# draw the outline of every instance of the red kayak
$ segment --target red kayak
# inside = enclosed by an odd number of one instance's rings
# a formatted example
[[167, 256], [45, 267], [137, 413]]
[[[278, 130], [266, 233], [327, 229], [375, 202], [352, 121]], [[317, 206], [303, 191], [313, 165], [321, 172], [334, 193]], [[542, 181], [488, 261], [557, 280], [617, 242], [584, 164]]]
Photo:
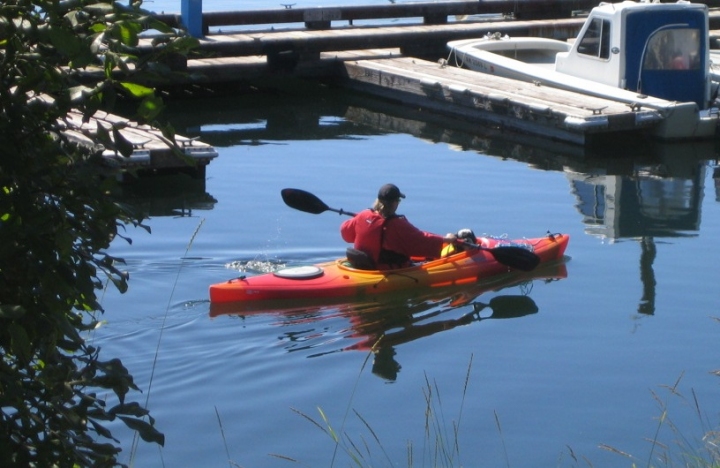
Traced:
[[289, 267], [275, 272], [256, 276], [236, 278], [209, 286], [210, 302], [215, 303], [287, 299], [358, 298], [395, 291], [432, 288], [469, 284], [517, 270], [529, 271], [535, 268], [538, 264], [562, 259], [570, 237], [566, 234], [549, 234], [538, 238], [509, 240], [490, 238], [481, 238], [469, 249], [444, 258], [418, 263], [406, 268], [390, 270], [363, 270], [352, 267], [346, 258], [310, 266]]

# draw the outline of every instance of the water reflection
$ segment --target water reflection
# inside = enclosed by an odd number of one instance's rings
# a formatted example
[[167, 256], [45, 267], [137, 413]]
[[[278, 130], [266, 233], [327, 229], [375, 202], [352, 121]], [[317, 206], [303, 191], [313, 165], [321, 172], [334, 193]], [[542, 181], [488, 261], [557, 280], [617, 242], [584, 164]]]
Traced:
[[712, 166], [716, 198], [720, 202], [720, 170], [717, 166], [717, 143], [712, 141], [670, 144], [636, 138], [629, 140], [614, 140], [589, 148], [506, 131], [502, 128], [451, 119], [429, 112], [423, 112], [367, 96], [305, 83], [292, 90], [276, 90], [268, 93], [204, 100], [193, 106], [190, 113], [183, 104], [169, 110], [173, 123], [182, 133], [200, 138], [217, 147], [248, 144], [280, 144], [292, 140], [361, 138], [366, 135], [400, 132], [436, 143], [443, 143], [462, 151], [475, 151], [485, 156], [525, 162], [534, 169], [562, 172], [566, 175], [576, 201], [575, 205], [587, 234], [610, 240], [633, 239], [642, 247], [639, 262], [643, 293], [637, 309], [641, 314], [654, 314], [656, 284], [653, 265], [657, 253], [655, 243], [656, 238], [696, 236], [700, 229], [702, 200], [707, 172]]
[[361, 139], [365, 135], [378, 135], [384, 133], [375, 128], [360, 124], [344, 118], [348, 104], [340, 91], [321, 88], [311, 85], [299, 83], [290, 93], [279, 90], [229, 97], [209, 98], [193, 102], [192, 107], [180, 102], [168, 109], [167, 116], [176, 128], [186, 136], [199, 137], [203, 141], [216, 147], [249, 146], [272, 144], [283, 144], [287, 141], [345, 139]]
[[[343, 303], [332, 301], [263, 301], [256, 303], [211, 304], [210, 317], [230, 316], [242, 318], [259, 315], [272, 316], [281, 331], [279, 338], [287, 352], [307, 351], [309, 357], [318, 357], [338, 352], [353, 350], [372, 351], [374, 357], [372, 370], [375, 375], [390, 381], [395, 381], [402, 366], [396, 360], [398, 347], [406, 343], [459, 327], [491, 319], [521, 318], [538, 312], [539, 308], [529, 295], [534, 281], [556, 281], [568, 277], [564, 260], [552, 264], [544, 265], [532, 272], [516, 272], [471, 285], [433, 290], [386, 294], [372, 298]], [[497, 295], [489, 299], [479, 300], [483, 294], [519, 286], [525, 294]]]
[[586, 167], [580, 172], [568, 166], [565, 171], [577, 201], [576, 206], [586, 227], [585, 233], [614, 241], [621, 239], [636, 239], [641, 247], [639, 262], [640, 278], [643, 290], [637, 309], [640, 314], [650, 315], [655, 313], [656, 281], [653, 266], [657, 252], [654, 239], [671, 237], [696, 236], [700, 229], [701, 209], [708, 160], [715, 152], [714, 142], [704, 143], [666, 144], [656, 147], [654, 160], [632, 160], [620, 170], [610, 171], [608, 166], [590, 169]]
[[206, 191], [205, 180], [191, 177], [185, 174], [175, 174], [141, 178], [120, 187], [120, 198], [125, 202], [131, 205], [147, 217], [171, 216], [176, 217], [192, 217], [195, 210], [211, 210], [218, 201]]
[[603, 166], [574, 168], [567, 165], [564, 170], [577, 201], [576, 206], [581, 215], [588, 234], [611, 239], [631, 238], [695, 236], [700, 227], [700, 213], [707, 168], [707, 160], [714, 150], [714, 142], [704, 144], [677, 144], [658, 147], [657, 157], [652, 160], [631, 160], [621, 167]]

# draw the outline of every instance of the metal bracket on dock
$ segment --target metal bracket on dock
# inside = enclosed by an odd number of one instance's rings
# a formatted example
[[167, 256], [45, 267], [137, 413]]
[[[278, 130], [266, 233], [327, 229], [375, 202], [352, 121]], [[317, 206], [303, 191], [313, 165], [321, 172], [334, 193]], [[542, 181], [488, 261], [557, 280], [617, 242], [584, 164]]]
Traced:
[[132, 142], [133, 149], [144, 149], [145, 145], [151, 141], [153, 141], [151, 139], [147, 139], [139, 142]]
[[628, 107], [630, 107], [631, 111], [635, 112], [639, 112], [642, 108], [642, 104], [638, 103], [630, 103], [629, 102]]
[[603, 106], [603, 107], [596, 108], [592, 108], [588, 109], [591, 110], [593, 115], [601, 115], [603, 110], [607, 108], [607, 106]]
[[304, 11], [303, 18], [306, 28], [311, 29], [329, 29], [331, 26], [331, 21], [336, 20], [342, 20], [342, 11], [338, 8], [311, 8]]
[[180, 145], [184, 148], [188, 146], [192, 146], [195, 141], [199, 140], [200, 137], [193, 137], [189, 138], [179, 141]]

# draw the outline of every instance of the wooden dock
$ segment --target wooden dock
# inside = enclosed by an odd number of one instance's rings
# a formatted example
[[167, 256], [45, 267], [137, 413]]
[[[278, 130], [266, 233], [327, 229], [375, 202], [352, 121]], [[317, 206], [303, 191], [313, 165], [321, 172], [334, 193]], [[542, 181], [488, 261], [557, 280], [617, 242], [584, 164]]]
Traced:
[[346, 86], [452, 117], [492, 124], [501, 128], [510, 129], [583, 145], [592, 142], [596, 136], [612, 133], [624, 133], [641, 131], [659, 123], [663, 118], [656, 110], [639, 108], [612, 101], [490, 75], [479, 76], [474, 72], [440, 63], [400, 56], [393, 58], [348, 60], [342, 61], [346, 76]]
[[151, 174], [184, 172], [195, 178], [205, 178], [206, 167], [218, 154], [215, 148], [194, 138], [189, 138], [176, 134], [175, 139], [184, 155], [178, 155], [173, 152], [171, 143], [162, 135], [161, 131], [150, 126], [136, 123], [99, 110], [88, 122], [84, 122], [82, 114], [76, 111], [67, 115], [65, 135], [79, 144], [91, 145], [92, 141], [86, 134], [95, 135], [100, 125], [111, 135], [113, 126], [117, 126], [122, 137], [132, 145], [132, 155], [124, 156], [117, 151], [109, 148], [103, 149], [102, 156], [109, 165], [130, 170], [139, 176]]
[[[656, 125], [661, 125], [662, 116], [656, 111], [570, 92], [514, 81], [455, 68], [442, 61], [449, 55], [445, 44], [449, 41], [483, 36], [488, 33], [568, 39], [577, 35], [585, 20], [577, 11], [591, 8], [596, 3], [583, 0], [557, 0], [552, 14], [564, 17], [529, 19], [548, 16], [541, 10], [549, 8], [547, 0], [528, 0], [521, 2], [495, 0], [486, 2], [471, 1], [419, 3], [399, 8], [355, 7], [209, 13], [202, 15], [207, 34], [200, 41], [199, 56], [175, 65], [193, 77], [192, 86], [211, 87], [225, 84], [266, 83], [270, 77], [276, 82], [286, 77], [332, 80], [350, 88], [452, 117], [477, 120], [478, 125], [485, 123], [586, 146], [602, 135], [641, 133]], [[387, 24], [356, 26], [353, 21], [403, 16], [420, 16], [422, 24]], [[276, 28], [233, 31], [232, 26], [272, 22], [300, 22], [304, 27], [286, 29]], [[467, 14], [496, 14], [488, 17], [449, 21], [449, 15]], [[711, 10], [709, 20], [711, 29], [720, 29], [720, 11]], [[211, 26], [230, 27], [228, 31], [210, 31]], [[172, 23], [177, 17], [166, 15], [163, 19]]]

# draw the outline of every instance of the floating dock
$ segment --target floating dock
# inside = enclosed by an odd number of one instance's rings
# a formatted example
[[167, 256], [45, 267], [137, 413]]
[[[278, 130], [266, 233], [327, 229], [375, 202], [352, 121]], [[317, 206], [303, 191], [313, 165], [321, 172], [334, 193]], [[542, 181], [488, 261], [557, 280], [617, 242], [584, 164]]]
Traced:
[[214, 147], [193, 138], [176, 135], [175, 140], [182, 154], [176, 154], [171, 143], [163, 136], [161, 131], [148, 125], [139, 124], [99, 110], [88, 122], [84, 122], [82, 114], [78, 112], [71, 112], [67, 117], [67, 129], [64, 134], [78, 144], [93, 145], [92, 141], [87, 135], [96, 135], [98, 126], [102, 126], [112, 136], [112, 127], [120, 127], [119, 134], [132, 145], [132, 154], [125, 156], [110, 148], [103, 149], [102, 156], [109, 165], [131, 170], [139, 175], [184, 172], [195, 178], [205, 178], [206, 167], [218, 154]]
[[490, 75], [480, 75], [476, 72], [449, 66], [443, 60], [439, 63], [405, 57], [394, 58], [349, 60], [343, 62], [348, 87], [402, 102], [409, 105], [429, 109], [448, 116], [491, 123], [502, 128], [543, 135], [548, 138], [580, 144], [590, 143], [596, 136], [620, 132], [624, 133], [642, 131], [660, 123], [664, 119], [658, 111], [576, 93]]
[[[488, 33], [568, 39], [576, 37], [586, 18], [577, 11], [591, 8], [596, 3], [583, 0], [554, 1], [552, 10], [546, 0], [528, 0], [521, 2], [499, 0], [484, 2], [436, 2], [399, 6], [286, 9], [239, 12], [203, 13], [204, 37], [200, 38], [200, 57], [178, 62], [176, 68], [187, 71], [188, 84], [211, 87], [224, 84], [259, 83], [291, 77], [334, 80], [343, 86], [452, 117], [475, 120], [481, 125], [488, 124], [581, 145], [587, 145], [604, 136], [619, 134], [641, 134], [663, 124], [663, 112], [632, 104], [622, 103], [464, 70], [447, 63], [447, 41], [481, 37]], [[300, 22], [301, 27], [293, 29], [252, 29], [247, 26], [270, 23]], [[387, 18], [419, 16], [423, 24], [391, 24]], [[720, 11], [710, 10], [709, 20], [711, 29], [720, 29]], [[357, 25], [360, 20], [385, 18], [385, 24]], [[160, 18], [172, 24], [180, 21], [178, 16], [166, 15]], [[463, 15], [476, 15], [466, 21]], [[149, 47], [146, 41], [139, 50]]]

